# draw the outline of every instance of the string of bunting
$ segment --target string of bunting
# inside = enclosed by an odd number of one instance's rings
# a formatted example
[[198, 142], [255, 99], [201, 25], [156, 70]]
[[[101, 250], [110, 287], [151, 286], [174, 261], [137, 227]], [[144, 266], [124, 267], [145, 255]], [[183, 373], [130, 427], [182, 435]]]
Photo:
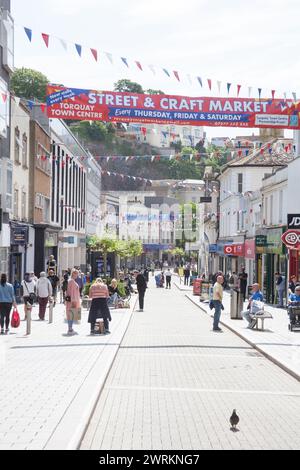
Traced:
[[[102, 55], [105, 56], [108, 61], [113, 66], [117, 58], [112, 53], [103, 51], [99, 51], [96, 47], [85, 46], [81, 44], [68, 41], [67, 40], [48, 33], [33, 31], [30, 27], [21, 26], [25, 33], [30, 44], [35, 37], [39, 37], [48, 50], [53, 38], [57, 40], [65, 51], [68, 52], [68, 45], [81, 59], [84, 50], [87, 50], [89, 55], [93, 61], [98, 62]], [[159, 71], [169, 78], [172, 78], [178, 82], [181, 82], [183, 78], [191, 85], [193, 85], [193, 79], [202, 88], [207, 88], [211, 91], [213, 87], [213, 80], [210, 78], [204, 78], [200, 76], [191, 76], [191, 74], [174, 70], [170, 70], [164, 67], [158, 66], [152, 64], [146, 65], [141, 60], [132, 60], [119, 55], [118, 59], [124, 66], [127, 69], [133, 66], [143, 73], [147, 68], [155, 75]], [[235, 85], [236, 96], [240, 97], [241, 88], [247, 88], [248, 97], [250, 98], [253, 90], [253, 86], [247, 86], [240, 83], [234, 85], [232, 82], [225, 81], [224, 84], [228, 95]], [[274, 101], [275, 97], [276, 91], [273, 87], [269, 90], [265, 90]], [[217, 79], [215, 85], [220, 95], [223, 82]], [[258, 99], [261, 99], [263, 89], [260, 86], [257, 90]], [[296, 92], [290, 92], [295, 103], [297, 100]], [[284, 92], [283, 94], [285, 101], [287, 98], [287, 92]]]

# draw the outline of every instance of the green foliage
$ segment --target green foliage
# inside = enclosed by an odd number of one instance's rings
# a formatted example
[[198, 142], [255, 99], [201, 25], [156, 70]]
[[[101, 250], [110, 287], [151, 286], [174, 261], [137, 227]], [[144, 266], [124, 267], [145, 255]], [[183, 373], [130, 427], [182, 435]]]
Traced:
[[197, 150], [196, 149], [192, 147], [186, 146], [187, 147], [183, 147], [181, 151], [181, 154], [184, 155], [196, 154], [197, 152]]
[[116, 91], [123, 92], [127, 92], [143, 94], [145, 92], [144, 91], [141, 85], [128, 79], [122, 79], [120, 80], [114, 84], [114, 90]]
[[110, 122], [107, 124], [102, 122], [96, 121], [88, 122], [90, 121], [82, 121], [71, 126], [72, 131], [77, 134], [80, 139], [91, 142], [110, 142], [115, 133], [115, 129]]
[[11, 88], [14, 93], [19, 97], [42, 102], [46, 102], [46, 91], [47, 85], [49, 81], [47, 77], [41, 73], [35, 70], [31, 69], [23, 68], [19, 68], [21, 69], [16, 69], [12, 76], [11, 83]]
[[155, 95], [163, 95], [165, 94], [162, 90], [148, 89], [146, 90], [145, 91], [146, 94]]

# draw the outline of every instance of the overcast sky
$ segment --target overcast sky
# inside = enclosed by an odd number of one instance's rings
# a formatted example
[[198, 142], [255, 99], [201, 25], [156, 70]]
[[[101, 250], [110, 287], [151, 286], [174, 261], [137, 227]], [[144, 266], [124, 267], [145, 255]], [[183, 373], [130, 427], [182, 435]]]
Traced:
[[[300, 45], [299, 36], [300, 0], [150, 0], [11, 0], [13, 16], [15, 20], [15, 65], [34, 68], [46, 74], [51, 82], [68, 86], [104, 90], [112, 90], [115, 82], [124, 77], [138, 82], [145, 88], [161, 89], [166, 93], [192, 96], [227, 96], [226, 82], [232, 83], [232, 97], [236, 92], [236, 84], [242, 84], [240, 97], [248, 97], [248, 86], [252, 87], [252, 97], [258, 97], [257, 88], [263, 88], [262, 97], [271, 97], [271, 89], [276, 89], [276, 97], [282, 97], [285, 91], [290, 98], [293, 91], [300, 97]], [[248, 133], [243, 129], [215, 128], [205, 128], [209, 136], [243, 134]], [[166, 76], [161, 68], [178, 71], [181, 81]], [[30, 45], [22, 26], [33, 29], [33, 39]], [[41, 32], [50, 34], [50, 46], [46, 48], [41, 38]], [[88, 47], [98, 49], [99, 60], [96, 64]], [[74, 42], [83, 46], [82, 59], [77, 55]], [[68, 40], [68, 51], [66, 52], [56, 37]], [[104, 52], [112, 53], [115, 65], [111, 65]], [[146, 71], [140, 72], [134, 63], [138, 59]], [[200, 76], [205, 85], [202, 90], [195, 76]], [[212, 78], [212, 92], [207, 88], [207, 78]], [[128, 58], [129, 70], [122, 62], [120, 57]], [[156, 70], [155, 76], [149, 68], [149, 64], [154, 65]], [[217, 86], [217, 79], [222, 82], [220, 95]]]

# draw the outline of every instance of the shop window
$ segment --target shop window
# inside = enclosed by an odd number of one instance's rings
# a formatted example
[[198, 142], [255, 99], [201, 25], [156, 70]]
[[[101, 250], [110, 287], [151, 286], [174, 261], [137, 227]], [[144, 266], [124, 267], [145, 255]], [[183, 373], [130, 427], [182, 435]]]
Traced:
[[15, 146], [14, 157], [15, 163], [19, 164], [20, 162], [20, 149], [21, 145], [20, 138], [20, 132], [18, 127], [16, 127], [15, 130]]
[[241, 173], [239, 174], [238, 175], [238, 193], [243, 193], [243, 174]]
[[27, 197], [26, 192], [23, 191], [22, 193], [21, 208], [21, 214], [22, 220], [25, 220], [26, 218], [26, 199]]
[[14, 191], [14, 211], [13, 211], [15, 219], [16, 218], [18, 218], [19, 212], [19, 190], [15, 188]]

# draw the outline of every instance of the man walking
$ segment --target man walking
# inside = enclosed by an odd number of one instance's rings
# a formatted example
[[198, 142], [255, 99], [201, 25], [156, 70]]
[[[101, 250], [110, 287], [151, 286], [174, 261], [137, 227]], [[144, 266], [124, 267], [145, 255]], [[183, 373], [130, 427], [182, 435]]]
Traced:
[[144, 298], [147, 287], [147, 284], [144, 276], [141, 271], [137, 276], [136, 279], [137, 288], [139, 295], [139, 305], [140, 309], [139, 312], [143, 312], [144, 306]]
[[189, 266], [186, 266], [184, 270], [184, 285], [189, 285], [190, 274], [190, 270]]
[[215, 311], [214, 315], [213, 330], [215, 332], [222, 332], [221, 328], [219, 328], [219, 323], [221, 314], [223, 295], [223, 288], [222, 286], [224, 282], [224, 280], [223, 276], [218, 276], [213, 288], [213, 303]]
[[276, 285], [276, 291], [277, 289], [279, 303], [277, 307], [282, 308], [284, 307], [283, 300], [285, 288], [285, 277], [280, 274], [280, 272], [276, 272], [278, 273], [275, 273]]
[[55, 274], [54, 270], [50, 269], [49, 272], [48, 278], [52, 286], [52, 294], [54, 302], [54, 306], [56, 305], [57, 295], [57, 289], [59, 281], [59, 279], [57, 275]]
[[167, 288], [171, 289], [171, 280], [172, 274], [170, 270], [171, 269], [168, 269], [165, 275], [166, 275], [166, 289], [169, 289]]
[[240, 272], [238, 277], [239, 277], [240, 292], [242, 293], [244, 302], [246, 299], [246, 295], [247, 283], [248, 275], [245, 271], [245, 267], [243, 265], [241, 268], [241, 272]]

